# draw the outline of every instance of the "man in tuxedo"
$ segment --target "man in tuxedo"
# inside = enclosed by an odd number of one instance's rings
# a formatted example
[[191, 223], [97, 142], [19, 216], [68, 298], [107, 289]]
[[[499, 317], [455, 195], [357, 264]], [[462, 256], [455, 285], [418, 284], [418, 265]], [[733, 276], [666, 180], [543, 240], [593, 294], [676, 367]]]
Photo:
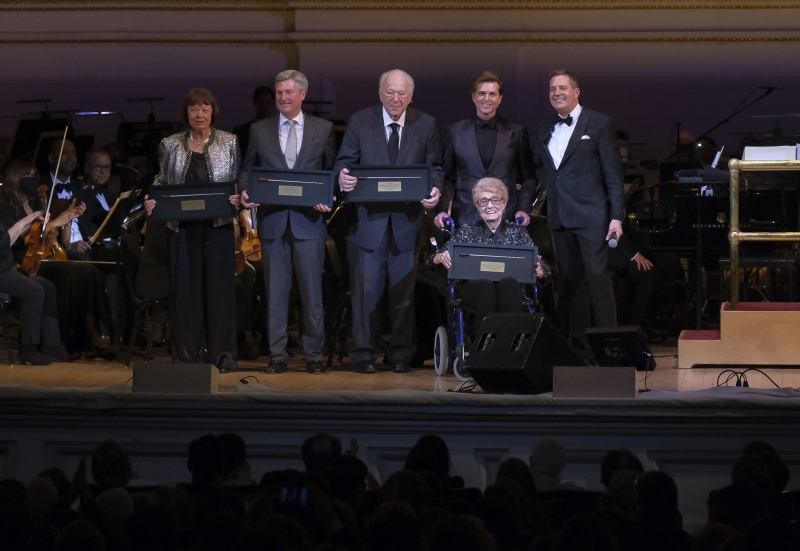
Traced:
[[[503, 96], [503, 82], [500, 76], [490, 71], [484, 71], [474, 78], [472, 84], [472, 99], [476, 109], [475, 115], [449, 126], [444, 137], [443, 167], [445, 180], [444, 199], [437, 204], [439, 212], [435, 220], [436, 226], [443, 227], [443, 218], [447, 216], [448, 198], [453, 197], [450, 215], [458, 225], [477, 222], [481, 217], [472, 199], [472, 189], [478, 180], [489, 177], [502, 180], [508, 189], [509, 197], [505, 218], [510, 221], [522, 217], [524, 226], [529, 224], [531, 207], [537, 184], [534, 161], [527, 130], [523, 123], [508, 120], [496, 113]], [[521, 189], [517, 191], [517, 183], [521, 183]]]
[[379, 83], [379, 97], [382, 105], [366, 109], [351, 116], [334, 169], [338, 174], [340, 187], [345, 192], [351, 192], [359, 183], [347, 170], [356, 165], [401, 165], [426, 164], [433, 167], [433, 186], [429, 198], [422, 200], [422, 207], [415, 202], [359, 203], [353, 206], [355, 213], [346, 231], [347, 255], [349, 265], [355, 346], [348, 352], [356, 373], [374, 373], [380, 333], [379, 305], [388, 281], [389, 312], [392, 328], [392, 338], [385, 356], [395, 373], [410, 372], [409, 364], [416, 351], [414, 299], [417, 235], [422, 225], [423, 209], [432, 209], [438, 203], [442, 184], [440, 145], [434, 118], [410, 107], [414, 89], [414, 80], [402, 70], [393, 70], [382, 74]]
[[86, 205], [86, 213], [80, 218], [84, 220], [81, 226], [81, 231], [86, 239], [94, 234], [105, 219], [109, 211], [114, 204], [118, 197], [117, 193], [110, 189], [107, 184], [111, 176], [112, 164], [111, 158], [105, 150], [91, 150], [86, 154], [85, 171], [85, 184], [78, 195]]
[[[48, 195], [50, 186], [55, 185], [54, 199], [62, 199], [70, 202], [74, 199], [80, 202], [81, 184], [72, 176], [78, 165], [77, 151], [74, 143], [69, 140], [65, 140], [60, 162], [58, 165], [59, 154], [61, 147], [61, 140], [55, 140], [50, 144], [48, 159], [51, 167], [49, 175], [43, 175], [40, 182], [48, 186]], [[70, 230], [70, 242], [65, 248], [69, 260], [89, 260], [91, 247], [86, 241], [91, 235], [83, 235], [85, 221], [81, 221], [82, 217], [72, 219]], [[44, 206], [37, 199], [33, 202], [38, 210], [42, 210]], [[58, 166], [58, 174], [54, 174], [57, 164]], [[51, 217], [59, 213], [57, 212], [51, 212]]]
[[553, 233], [557, 262], [562, 275], [558, 317], [561, 328], [566, 331], [569, 324], [569, 306], [576, 291], [586, 278], [596, 327], [616, 327], [616, 309], [612, 284], [608, 272], [608, 240], [613, 237], [618, 240], [623, 234], [622, 223], [625, 214], [623, 180], [623, 171], [616, 131], [610, 118], [606, 115], [582, 107], [579, 103], [580, 90], [574, 75], [560, 69], [551, 74], [549, 89], [550, 102], [556, 111], [556, 115], [542, 122], [538, 142], [546, 176], [548, 197], [548, 224]]
[[[327, 205], [318, 205], [314, 208], [273, 205], [264, 205], [258, 212], [258, 230], [262, 245], [265, 285], [268, 291], [270, 360], [265, 373], [276, 374], [287, 371], [286, 354], [289, 298], [294, 272], [298, 285], [303, 313], [303, 342], [307, 373], [324, 374], [322, 359], [324, 336], [322, 273], [324, 265], [326, 229], [322, 214], [331, 210]], [[332, 122], [302, 112], [302, 103], [309, 85], [306, 77], [298, 71], [288, 70], [277, 75], [275, 80], [276, 104], [280, 114], [254, 123], [250, 130], [249, 145], [243, 165], [244, 169], [254, 166], [296, 170], [329, 170], [334, 166], [336, 149]], [[250, 208], [258, 205], [249, 202], [247, 191], [247, 174], [243, 169], [239, 181], [243, 206]]]

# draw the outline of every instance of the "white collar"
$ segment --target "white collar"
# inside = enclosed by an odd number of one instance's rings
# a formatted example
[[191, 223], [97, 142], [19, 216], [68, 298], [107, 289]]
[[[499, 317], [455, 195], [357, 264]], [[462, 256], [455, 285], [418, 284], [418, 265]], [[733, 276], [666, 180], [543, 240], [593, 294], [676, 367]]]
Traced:
[[[579, 103], [569, 114], [568, 116], [572, 116], [574, 122], [577, 119], [582, 111], [582, 107]], [[559, 112], [557, 115], [563, 119], [568, 118], [566, 117], [562, 117]]]
[[387, 127], [393, 123], [397, 123], [402, 129], [404, 126], [407, 110], [403, 112], [398, 121], [393, 120], [391, 116], [387, 112], [385, 108], [382, 108], [384, 126]]
[[67, 176], [69, 177], [63, 182], [59, 179], [52, 173], [50, 173], [51, 179], [51, 181], [56, 183], [57, 184], [62, 184], [66, 185], [71, 183], [71, 176]]
[[[304, 122], [304, 115], [302, 110], [297, 116], [293, 118], [297, 125], [303, 126]], [[285, 117], [281, 112], [279, 118], [279, 127], [286, 123], [289, 119]]]

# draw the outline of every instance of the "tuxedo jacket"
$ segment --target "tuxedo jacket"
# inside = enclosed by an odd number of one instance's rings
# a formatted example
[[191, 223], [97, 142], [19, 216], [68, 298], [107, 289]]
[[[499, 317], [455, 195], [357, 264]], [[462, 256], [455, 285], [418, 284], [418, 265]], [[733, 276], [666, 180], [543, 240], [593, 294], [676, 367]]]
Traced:
[[[387, 202], [383, 203], [359, 203], [352, 206], [345, 236], [347, 240], [365, 249], [373, 250], [377, 248], [391, 223], [395, 243], [402, 252], [415, 248], [417, 234], [422, 225], [423, 207], [419, 202]], [[333, 170], [337, 175], [342, 169], [358, 165], [391, 165], [386, 134], [383, 119], [383, 106], [377, 106], [352, 114]], [[434, 118], [413, 108], [407, 108], [396, 165], [426, 164], [432, 167], [433, 186], [442, 189], [441, 149]]]
[[[86, 201], [81, 184], [76, 177], [71, 177], [70, 182], [67, 187], [71, 194], [69, 198], [63, 201], [67, 201], [58, 207], [54, 205], [51, 209], [50, 214], [52, 220], [62, 213], [71, 203], [74, 198], [77, 204]], [[91, 216], [88, 202], [87, 209], [78, 219], [78, 228], [84, 241], [87, 240], [93, 235], [97, 228], [90, 220]], [[49, 197], [53, 181], [49, 173], [40, 175], [40, 184], [46, 185], [48, 189], [47, 193]], [[45, 205], [36, 197], [31, 197], [29, 203], [34, 210], [43, 210]], [[53, 196], [53, 200], [57, 202], [59, 190], [56, 190]]]
[[[86, 210], [83, 215], [79, 218], [79, 226], [85, 239], [89, 239], [99, 228], [107, 216], [108, 212], [104, 208], [97, 197], [98, 193], [102, 194], [110, 210], [119, 196], [113, 190], [105, 186], [85, 186], [76, 196], [79, 202], [84, 202], [86, 206]], [[107, 233], [110, 228], [106, 228], [103, 233]], [[84, 234], [84, 227], [89, 234]], [[83, 226], [80, 225], [83, 220]]]
[[[327, 230], [321, 213], [310, 207], [299, 207], [280, 205], [265, 205], [258, 209], [258, 236], [263, 239], [274, 239], [282, 236], [288, 223], [293, 234], [297, 239], [325, 238]], [[247, 151], [243, 165], [244, 169], [239, 178], [239, 190], [246, 190], [248, 185], [246, 169], [250, 167], [262, 167], [288, 169], [284, 154], [281, 150], [279, 136], [279, 114], [251, 124]], [[330, 121], [304, 113], [304, 121], [303, 136], [299, 153], [293, 169], [298, 170], [331, 170], [335, 162], [336, 148], [333, 126]]]
[[[484, 168], [478, 148], [474, 121], [472, 117], [450, 125], [445, 133], [443, 163], [445, 193], [438, 205], [438, 212], [446, 212], [450, 196], [452, 199], [451, 215], [459, 226], [466, 223], [472, 224], [481, 219], [472, 199], [472, 189], [478, 180], [488, 177], [496, 178], [504, 182], [508, 190], [509, 198], [505, 214], [506, 220], [513, 220], [516, 212], [521, 211], [530, 214], [532, 204], [538, 182], [528, 132], [523, 123], [508, 120], [497, 115], [497, 140], [493, 157], [488, 170]], [[521, 189], [517, 191], [516, 185], [521, 182]]]
[[538, 137], [537, 149], [546, 177], [548, 197], [548, 224], [550, 229], [607, 227], [611, 219], [623, 220], [625, 213], [623, 179], [623, 171], [616, 130], [610, 117], [584, 107], [579, 116], [560, 165], [557, 169], [548, 148], [549, 139], [557, 117], [556, 113], [541, 124]]

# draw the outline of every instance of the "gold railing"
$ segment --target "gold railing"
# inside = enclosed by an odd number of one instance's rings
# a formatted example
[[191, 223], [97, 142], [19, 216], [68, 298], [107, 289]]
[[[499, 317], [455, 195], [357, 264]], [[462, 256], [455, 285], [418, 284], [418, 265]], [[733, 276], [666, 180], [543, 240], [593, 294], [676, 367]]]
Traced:
[[800, 170], [800, 161], [745, 161], [737, 159], [731, 159], [728, 164], [730, 172], [730, 226], [729, 239], [730, 243], [731, 303], [731, 308], [735, 310], [738, 306], [739, 300], [739, 243], [745, 241], [800, 241], [800, 232], [741, 232], [739, 228], [739, 172], [744, 171], [779, 171]]

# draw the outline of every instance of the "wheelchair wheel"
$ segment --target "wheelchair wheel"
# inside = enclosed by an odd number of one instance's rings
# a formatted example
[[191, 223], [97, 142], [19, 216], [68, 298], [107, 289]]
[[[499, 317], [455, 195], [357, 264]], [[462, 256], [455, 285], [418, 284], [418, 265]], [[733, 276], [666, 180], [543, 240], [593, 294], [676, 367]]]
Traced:
[[460, 381], [464, 382], [469, 381], [471, 377], [468, 372], [464, 369], [464, 361], [461, 357], [457, 355], [453, 362], [453, 370], [454, 374]]
[[447, 328], [443, 326], [439, 326], [435, 334], [434, 347], [434, 363], [436, 374], [439, 376], [445, 376], [448, 370], [449, 346]]

